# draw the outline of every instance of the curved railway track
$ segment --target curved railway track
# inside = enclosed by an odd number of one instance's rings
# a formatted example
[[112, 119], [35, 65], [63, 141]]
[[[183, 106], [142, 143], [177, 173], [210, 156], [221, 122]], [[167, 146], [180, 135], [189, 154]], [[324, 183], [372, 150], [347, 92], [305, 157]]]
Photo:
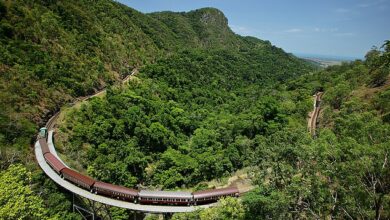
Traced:
[[53, 130], [55, 125], [55, 123], [59, 116], [60, 112], [59, 110], [58, 112], [53, 115], [48, 121], [46, 124], [46, 128], [49, 130]]

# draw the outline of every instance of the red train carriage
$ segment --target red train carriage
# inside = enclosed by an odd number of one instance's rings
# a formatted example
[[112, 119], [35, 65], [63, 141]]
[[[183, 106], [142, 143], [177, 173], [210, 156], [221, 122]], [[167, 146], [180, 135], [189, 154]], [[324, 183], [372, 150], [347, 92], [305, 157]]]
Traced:
[[139, 198], [139, 202], [142, 204], [149, 204], [168, 205], [188, 205], [192, 204], [192, 194], [189, 192], [164, 191], [153, 191], [141, 190], [138, 194]]
[[61, 170], [67, 167], [58, 159], [54, 155], [50, 153], [46, 153], [44, 156], [45, 159], [48, 164], [59, 174], [61, 174]]
[[93, 191], [97, 194], [105, 195], [107, 196], [133, 202], [134, 201], [135, 201], [138, 195], [138, 191], [137, 190], [111, 184], [103, 182], [98, 181], [97, 180], [93, 186]]
[[50, 153], [50, 151], [48, 145], [46, 141], [46, 138], [44, 137], [40, 138], [39, 139], [39, 143], [41, 147], [43, 155], [47, 154], [45, 153]]
[[95, 180], [90, 177], [79, 173], [75, 171], [68, 168], [64, 168], [61, 172], [64, 178], [65, 179], [79, 186], [88, 190], [92, 190], [92, 187], [95, 182]]
[[203, 204], [208, 203], [215, 202], [221, 198], [224, 197], [230, 196], [234, 197], [238, 197], [239, 196], [239, 192], [237, 188], [238, 187], [230, 187], [226, 188], [216, 189], [211, 189], [207, 190], [199, 191], [192, 193], [193, 195], [194, 205]]

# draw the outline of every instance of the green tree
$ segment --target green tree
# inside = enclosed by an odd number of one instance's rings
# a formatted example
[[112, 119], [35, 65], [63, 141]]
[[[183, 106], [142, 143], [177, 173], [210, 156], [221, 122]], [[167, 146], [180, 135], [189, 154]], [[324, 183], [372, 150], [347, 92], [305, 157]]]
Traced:
[[289, 209], [290, 201], [289, 197], [283, 192], [268, 187], [266, 188], [258, 188], [252, 191], [245, 195], [242, 202], [246, 210], [245, 213], [245, 219], [251, 219], [255, 220], [256, 219], [286, 219], [290, 217]]
[[237, 199], [232, 197], [228, 197], [220, 200], [216, 206], [205, 209], [196, 210], [195, 212], [187, 213], [180, 213], [172, 215], [172, 220], [229, 220], [243, 220], [245, 216], [245, 212], [243, 204]]
[[17, 164], [12, 164], [7, 170], [0, 172], [0, 215], [2, 219], [47, 219], [47, 214], [45, 208], [43, 204], [43, 200], [38, 196], [34, 194], [30, 187], [31, 181], [31, 175], [24, 166]]
[[236, 199], [231, 197], [226, 197], [228, 198], [222, 199], [220, 200], [218, 205], [215, 207], [211, 207], [213, 208], [206, 209], [200, 213], [200, 219], [203, 220], [240, 220], [244, 219], [244, 208], [240, 201]]

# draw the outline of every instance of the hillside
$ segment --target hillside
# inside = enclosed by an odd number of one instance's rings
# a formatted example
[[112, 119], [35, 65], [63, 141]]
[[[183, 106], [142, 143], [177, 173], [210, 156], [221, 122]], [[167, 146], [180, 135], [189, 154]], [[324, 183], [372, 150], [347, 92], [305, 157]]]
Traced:
[[71, 102], [77, 97], [92, 93], [99, 89], [113, 84], [136, 68], [154, 62], [157, 58], [168, 56], [176, 51], [187, 48], [212, 49], [218, 48], [237, 51], [257, 47], [265, 47], [263, 53], [284, 53], [280, 50], [263, 41], [243, 38], [234, 34], [227, 25], [227, 20], [221, 12], [215, 9], [208, 8], [185, 13], [166, 13], [144, 14], [115, 2], [106, 0], [96, 1], [83, 0], [79, 1], [9, 1], [1, 0], [0, 5], [0, 79], [1, 104], [0, 121], [1, 135], [0, 144], [11, 151], [15, 149], [26, 150], [37, 130], [50, 115], [61, 107], [64, 103]]

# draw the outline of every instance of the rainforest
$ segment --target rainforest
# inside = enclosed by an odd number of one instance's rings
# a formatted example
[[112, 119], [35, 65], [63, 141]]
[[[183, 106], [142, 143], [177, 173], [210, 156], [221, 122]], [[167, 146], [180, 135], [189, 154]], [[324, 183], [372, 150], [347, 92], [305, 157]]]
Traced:
[[[174, 191], [195, 191], [235, 185], [245, 192], [238, 198], [224, 197], [213, 207], [188, 213], [176, 213], [163, 217], [172, 219], [390, 219], [390, 41], [386, 41], [366, 53], [364, 58], [324, 68], [278, 48], [268, 41], [236, 34], [230, 28], [223, 12], [214, 8], [205, 8], [184, 12], [169, 12], [141, 13], [118, 2], [107, 0], [89, 1], [0, 0], [0, 158], [0, 219], [82, 219], [81, 215], [73, 211], [73, 195], [46, 176], [35, 159], [34, 148], [39, 128], [44, 126], [50, 117], [59, 112], [54, 137], [57, 153], [66, 164], [81, 173], [100, 181], [132, 188]], [[114, 219], [129, 219], [135, 215], [131, 210], [115, 207], [96, 210], [90, 202], [82, 198], [79, 204], [103, 218]], [[308, 113], [313, 110], [313, 94], [323, 92], [315, 136], [307, 128]], [[160, 219], [159, 215], [136, 215], [140, 219]], [[86, 100], [82, 99], [99, 91], [103, 92]]]

